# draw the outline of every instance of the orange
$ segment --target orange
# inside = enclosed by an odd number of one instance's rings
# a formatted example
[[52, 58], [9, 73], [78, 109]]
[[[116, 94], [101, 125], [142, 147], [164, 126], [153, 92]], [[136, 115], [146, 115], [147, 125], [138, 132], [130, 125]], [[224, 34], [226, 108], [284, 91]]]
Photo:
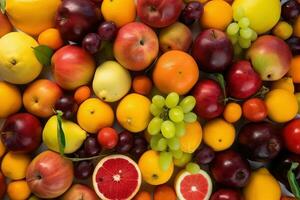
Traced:
[[289, 70], [288, 75], [292, 77], [294, 83], [300, 83], [300, 56], [298, 55], [299, 56], [295, 56], [292, 60], [291, 65]]
[[150, 78], [144, 75], [138, 75], [140, 76], [136, 76], [133, 80], [132, 89], [133, 87], [134, 92], [135, 92], [139, 94], [146, 95], [146, 96], [150, 94], [152, 87], [152, 82]]
[[231, 5], [226, 2], [227, 1], [221, 0], [212, 0], [205, 4], [203, 14], [200, 20], [201, 25], [205, 28], [213, 28], [221, 30], [225, 30], [228, 25], [229, 25], [233, 18], [233, 11]]
[[3, 105], [1, 106], [0, 107], [0, 118], [5, 118], [14, 113], [18, 112], [22, 105], [22, 98], [20, 90], [14, 85], [10, 84], [6, 82], [0, 81], [0, 105]]
[[151, 194], [149, 192], [145, 191], [141, 191], [132, 199], [135, 200], [151, 200]]
[[13, 28], [8, 19], [6, 15], [2, 14], [2, 12], [0, 12], [0, 22], [1, 26], [0, 31], [0, 38], [6, 34], [12, 31]]
[[59, 29], [52, 28], [50, 28], [44, 31], [39, 34], [38, 41], [40, 45], [45, 45], [55, 50], [58, 49], [64, 45], [64, 42], [58, 30]]
[[86, 100], [91, 96], [91, 89], [87, 86], [82, 86], [77, 89], [76, 90], [74, 94], [74, 98], [77, 104], [80, 104]]
[[284, 40], [288, 39], [289, 38], [290, 38], [293, 33], [293, 27], [288, 23], [284, 21], [280, 21], [280, 23], [279, 21], [275, 27], [274, 27], [272, 32], [273, 32], [274, 35]]
[[158, 60], [154, 69], [153, 74], [153, 80], [155, 85], [161, 92], [166, 93], [175, 92], [181, 95], [183, 95], [189, 92], [198, 80], [199, 76], [199, 70], [197, 64], [193, 58], [188, 54], [182, 51], [175, 50], [171, 50], [163, 54]]
[[173, 188], [167, 185], [160, 185], [155, 188], [154, 195], [154, 200], [176, 200], [176, 194]]
[[236, 103], [228, 103], [225, 108], [223, 114], [224, 119], [228, 122], [231, 123], [237, 122], [241, 117], [242, 113], [242, 110], [240, 105]]
[[300, 16], [298, 16], [294, 24], [293, 29], [293, 35], [297, 37], [300, 37]]
[[180, 142], [180, 150], [185, 153], [193, 153], [199, 146], [202, 140], [202, 129], [201, 124], [197, 121], [196, 121], [192, 123], [186, 123], [185, 132], [185, 134], [181, 137], [179, 138]]
[[22, 180], [18, 181], [14, 181], [9, 183], [7, 189], [7, 193], [10, 200], [24, 200], [28, 199], [31, 193], [30, 189], [26, 181], [25, 180]]

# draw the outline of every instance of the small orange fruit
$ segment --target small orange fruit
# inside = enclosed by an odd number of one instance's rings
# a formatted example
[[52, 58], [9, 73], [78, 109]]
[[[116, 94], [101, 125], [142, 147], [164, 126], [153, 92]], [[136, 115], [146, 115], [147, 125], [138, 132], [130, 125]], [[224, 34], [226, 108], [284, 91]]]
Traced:
[[176, 200], [176, 194], [173, 188], [167, 185], [160, 185], [155, 188], [154, 195], [154, 200]]
[[144, 75], [138, 75], [140, 76], [136, 76], [133, 80], [133, 82], [132, 86], [134, 91], [139, 94], [146, 95], [146, 96], [150, 94], [152, 87], [152, 82], [150, 78]]
[[64, 42], [58, 30], [59, 29], [52, 28], [50, 28], [40, 33], [40, 35], [38, 37], [38, 41], [40, 45], [45, 45], [55, 50], [58, 49], [64, 45]]
[[79, 104], [80, 104], [86, 100], [91, 96], [91, 89], [87, 86], [82, 86], [77, 89], [76, 90], [74, 94], [74, 99], [78, 105]]
[[228, 103], [225, 108], [223, 114], [223, 116], [226, 121], [230, 123], [234, 123], [238, 121], [241, 117], [242, 113], [242, 110], [240, 105], [236, 103]]
[[297, 37], [300, 37], [300, 16], [298, 16], [294, 24], [293, 29], [293, 35]]
[[135, 200], [151, 200], [151, 194], [149, 192], [145, 191], [141, 191], [132, 199]]
[[8, 19], [6, 15], [2, 14], [2, 12], [0, 12], [0, 22], [1, 26], [0, 31], [0, 37], [4, 36], [6, 34], [12, 31], [13, 28]]
[[295, 56], [292, 60], [291, 65], [289, 70], [288, 75], [292, 77], [294, 83], [300, 83], [300, 56]]
[[28, 199], [31, 193], [30, 189], [26, 181], [25, 180], [21, 180], [19, 181], [14, 181], [9, 183], [7, 188], [7, 192], [9, 199], [14, 200], [24, 200]]

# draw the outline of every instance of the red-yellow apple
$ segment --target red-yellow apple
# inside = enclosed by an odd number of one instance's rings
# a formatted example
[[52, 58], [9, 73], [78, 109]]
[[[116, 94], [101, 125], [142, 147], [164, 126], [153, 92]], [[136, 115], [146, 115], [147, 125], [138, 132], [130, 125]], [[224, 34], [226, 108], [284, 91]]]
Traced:
[[61, 200], [99, 200], [98, 196], [97, 195], [94, 190], [87, 186], [82, 184], [75, 184], [62, 196]]

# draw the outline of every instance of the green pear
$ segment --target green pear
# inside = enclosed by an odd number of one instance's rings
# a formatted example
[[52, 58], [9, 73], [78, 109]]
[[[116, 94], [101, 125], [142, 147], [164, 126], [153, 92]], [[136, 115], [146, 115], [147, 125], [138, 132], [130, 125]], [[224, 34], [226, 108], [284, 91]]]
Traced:
[[[80, 128], [80, 126], [73, 122], [65, 120], [62, 120], [62, 128], [64, 132], [65, 136], [66, 144], [64, 152], [67, 154], [72, 153], [79, 149], [82, 144], [86, 138], [88, 134], [84, 130]], [[50, 149], [54, 151], [59, 152], [59, 147], [57, 135], [57, 116], [52, 116], [47, 122], [43, 130], [43, 141], [46, 146]]]

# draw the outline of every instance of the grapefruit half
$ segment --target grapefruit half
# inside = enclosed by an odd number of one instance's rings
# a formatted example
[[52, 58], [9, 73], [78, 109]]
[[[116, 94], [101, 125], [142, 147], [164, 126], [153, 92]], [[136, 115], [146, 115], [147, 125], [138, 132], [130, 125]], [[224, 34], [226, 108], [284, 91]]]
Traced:
[[122, 155], [112, 155], [106, 157], [99, 161], [99, 162], [95, 168], [93, 175], [93, 186], [95, 191], [99, 197], [103, 200], [128, 200], [133, 198], [139, 190], [142, 180], [140, 171], [136, 163], [130, 158], [126, 156]]

